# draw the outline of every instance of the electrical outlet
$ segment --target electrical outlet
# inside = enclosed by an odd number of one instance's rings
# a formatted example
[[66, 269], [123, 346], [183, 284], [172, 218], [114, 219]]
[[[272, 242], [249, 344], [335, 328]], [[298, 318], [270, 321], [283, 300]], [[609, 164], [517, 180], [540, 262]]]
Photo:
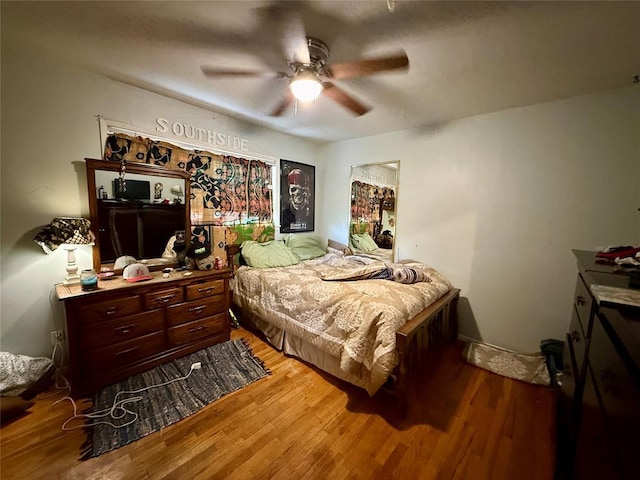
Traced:
[[58, 330], [56, 331], [51, 331], [50, 333], [51, 343], [53, 347], [57, 344], [62, 344], [64, 339], [64, 331], [62, 330]]

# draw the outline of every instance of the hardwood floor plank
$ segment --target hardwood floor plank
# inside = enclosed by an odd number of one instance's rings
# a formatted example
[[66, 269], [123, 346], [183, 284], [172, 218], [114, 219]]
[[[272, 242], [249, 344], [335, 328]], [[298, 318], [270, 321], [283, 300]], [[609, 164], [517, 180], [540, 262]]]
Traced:
[[433, 352], [429, 356], [429, 370], [420, 375], [413, 391], [407, 419], [398, 415], [394, 398], [383, 392], [370, 398], [365, 391], [342, 382], [314, 368], [275, 350], [250, 332], [241, 329], [232, 331], [232, 338], [244, 337], [273, 374], [224, 397], [185, 419], [122, 448], [85, 461], [79, 461], [80, 448], [86, 437], [83, 429], [65, 432], [59, 427], [72, 413], [70, 402], [53, 403], [63, 395], [38, 399], [28, 415], [0, 429], [0, 474], [2, 478], [23, 480], [54, 479], [218, 479], [283, 480], [409, 479], [552, 479], [554, 464], [554, 397], [550, 389], [504, 378], [468, 364], [461, 357], [461, 344], [451, 345]]

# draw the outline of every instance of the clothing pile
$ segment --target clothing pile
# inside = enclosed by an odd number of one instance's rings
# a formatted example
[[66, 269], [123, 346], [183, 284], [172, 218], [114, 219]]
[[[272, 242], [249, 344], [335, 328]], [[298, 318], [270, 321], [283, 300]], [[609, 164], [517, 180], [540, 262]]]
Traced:
[[596, 258], [606, 259], [620, 265], [627, 265], [640, 266], [640, 247], [624, 246], [618, 246], [616, 247], [607, 247], [603, 249], [596, 254]]

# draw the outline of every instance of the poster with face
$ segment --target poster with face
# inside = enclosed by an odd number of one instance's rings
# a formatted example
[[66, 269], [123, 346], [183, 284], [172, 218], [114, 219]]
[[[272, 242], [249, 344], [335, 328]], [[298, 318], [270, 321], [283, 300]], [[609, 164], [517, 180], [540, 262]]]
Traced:
[[280, 232], [285, 233], [305, 232], [314, 230], [315, 172], [316, 167], [286, 160], [281, 160], [280, 190], [281, 194], [281, 214], [280, 219], [281, 223]]

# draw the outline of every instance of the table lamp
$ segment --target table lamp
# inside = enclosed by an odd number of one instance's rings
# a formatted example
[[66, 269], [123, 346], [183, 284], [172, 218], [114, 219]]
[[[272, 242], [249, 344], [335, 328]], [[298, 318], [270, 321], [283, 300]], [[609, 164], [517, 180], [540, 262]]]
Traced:
[[170, 192], [177, 197], [174, 201], [174, 203], [180, 204], [181, 203], [181, 199], [184, 194], [184, 193], [181, 186], [179, 185], [175, 185], [171, 187]]
[[66, 276], [63, 284], [72, 284], [81, 282], [75, 256], [75, 250], [78, 245], [94, 244], [95, 236], [90, 229], [90, 223], [89, 219], [68, 217], [57, 217], [48, 225], [34, 237], [34, 241], [40, 245], [47, 254], [51, 253], [61, 246], [67, 251], [67, 257]]

